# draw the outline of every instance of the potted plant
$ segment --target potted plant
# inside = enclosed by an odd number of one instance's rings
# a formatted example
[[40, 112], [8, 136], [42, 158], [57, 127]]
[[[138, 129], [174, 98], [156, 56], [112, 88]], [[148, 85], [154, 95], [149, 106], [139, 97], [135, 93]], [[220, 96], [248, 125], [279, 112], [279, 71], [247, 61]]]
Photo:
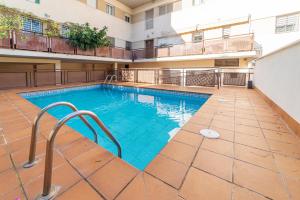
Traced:
[[94, 50], [99, 47], [109, 46], [110, 42], [107, 38], [107, 27], [105, 27], [99, 30], [100, 29], [90, 27], [88, 23], [80, 25], [80, 24], [69, 23], [67, 26], [69, 30], [68, 37], [69, 42], [73, 47], [77, 49], [78, 53], [86, 55], [89, 55], [94, 54]]

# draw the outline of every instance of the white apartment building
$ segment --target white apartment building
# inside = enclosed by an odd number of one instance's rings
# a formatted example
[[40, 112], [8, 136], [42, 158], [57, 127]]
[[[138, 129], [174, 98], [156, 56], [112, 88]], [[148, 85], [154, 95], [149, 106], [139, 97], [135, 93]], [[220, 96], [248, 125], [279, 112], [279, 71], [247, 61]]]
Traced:
[[[96, 49], [91, 54], [82, 52], [75, 54], [52, 50], [45, 52], [34, 49], [18, 48], [18, 44], [11, 48], [0, 48], [0, 76], [4, 77], [0, 82], [1, 88], [20, 86], [25, 86], [24, 79], [26, 79], [26, 85], [32, 86], [31, 79], [29, 85], [27, 79], [32, 76], [29, 72], [41, 69], [50, 69], [55, 71], [72, 70], [74, 80], [70, 82], [85, 81], [87, 76], [93, 81], [91, 73], [88, 75], [81, 72], [81, 70], [110, 70], [124, 68], [138, 68], [143, 69], [162, 68], [169, 69], [178, 68], [182, 69], [226, 67], [245, 68], [249, 67], [254, 59], [267, 54], [287, 44], [300, 39], [300, 0], [254, 0], [250, 1], [232, 0], [225, 1], [219, 0], [141, 0], [137, 1], [125, 0], [0, 0], [1, 4], [35, 14], [40, 17], [52, 19], [62, 24], [67, 22], [82, 23], [89, 23], [95, 27], [101, 28], [107, 25], [113, 46], [108, 54], [103, 55]], [[12, 73], [22, 71], [28, 72], [18, 78]], [[30, 31], [43, 30], [32, 25], [27, 27]], [[15, 78], [21, 82], [12, 86], [4, 82], [15, 82]], [[97, 75], [103, 78], [106, 72], [100, 71]], [[43, 84], [53, 84], [53, 81], [47, 81]], [[43, 74], [43, 79], [52, 79]], [[61, 83], [56, 77], [55, 83]], [[59, 79], [64, 75], [60, 74]]]

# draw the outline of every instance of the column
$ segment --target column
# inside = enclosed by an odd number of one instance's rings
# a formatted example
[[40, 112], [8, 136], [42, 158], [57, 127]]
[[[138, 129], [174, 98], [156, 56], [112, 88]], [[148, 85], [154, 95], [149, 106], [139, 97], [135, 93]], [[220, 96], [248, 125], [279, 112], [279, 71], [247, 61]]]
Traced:
[[62, 75], [61, 66], [61, 62], [60, 60], [56, 62], [55, 65], [55, 71], [56, 85], [60, 85], [63, 84], [62, 81]]
[[119, 80], [118, 73], [118, 64], [116, 61], [113, 65], [114, 75], [115, 75], [117, 76], [117, 80]]

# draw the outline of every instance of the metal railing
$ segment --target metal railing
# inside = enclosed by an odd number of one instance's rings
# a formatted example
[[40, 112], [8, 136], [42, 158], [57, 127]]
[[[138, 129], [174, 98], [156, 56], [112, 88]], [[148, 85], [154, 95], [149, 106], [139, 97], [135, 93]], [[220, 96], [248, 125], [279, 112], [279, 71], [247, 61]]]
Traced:
[[9, 48], [13, 49], [35, 51], [46, 52], [66, 54], [78, 55], [91, 56], [104, 57], [108, 57], [118, 59], [123, 59], [132, 60], [132, 54], [131, 50], [128, 50], [124, 48], [118, 47], [101, 47], [93, 49], [87, 50], [82, 50], [78, 48], [74, 48], [69, 44], [68, 39], [59, 37], [49, 37], [40, 33], [31, 32], [27, 31], [18, 31], [20, 32], [11, 31], [8, 38], [0, 39], [0, 48]]
[[241, 35], [237, 35], [226, 38], [218, 37], [220, 38], [205, 39], [200, 42], [196, 43], [190, 43], [176, 44], [163, 47], [159, 47], [135, 49], [133, 51], [133, 60], [145, 59], [150, 58], [158, 58], [167, 57], [184, 56], [199, 55], [208, 54], [218, 54], [231, 52], [235, 52], [250, 51], [254, 50], [254, 34], [245, 34]]
[[134, 68], [126, 69], [126, 68], [118, 70], [118, 75], [119, 81], [128, 82], [138, 83], [161, 84], [168, 84], [182, 86], [200, 86], [211, 87], [218, 86], [218, 87], [227, 85], [238, 86], [246, 86], [247, 81], [252, 79], [253, 73], [251, 68], [246, 68], [232, 67], [222, 68], [194, 68], [172, 69], [150, 69]]
[[[36, 150], [37, 136], [39, 129], [39, 123], [43, 115], [49, 110], [55, 107], [61, 106], [65, 106], [71, 108], [73, 112], [78, 111], [78, 109], [72, 104], [68, 102], [58, 102], [51, 104], [41, 110], [34, 120], [34, 122], [32, 126], [31, 140], [30, 147], [28, 162], [23, 165], [24, 168], [29, 168], [35, 165], [36, 161], [35, 158]], [[94, 142], [97, 143], [98, 143], [98, 136], [96, 131], [91, 125], [84, 117], [80, 116], [79, 115], [80, 118], [94, 134]]]
[[109, 81], [110, 84], [113, 80], [115, 77], [115, 81], [117, 81], [117, 76], [116, 75], [112, 75]]
[[83, 110], [81, 111], [77, 111], [70, 114], [65, 117], [58, 122], [52, 130], [50, 134], [48, 141], [47, 139], [46, 150], [45, 166], [44, 175], [44, 180], [43, 191], [39, 198], [40, 200], [51, 199], [56, 195], [59, 190], [59, 187], [53, 186], [52, 188], [52, 179], [53, 157], [53, 151], [55, 139], [61, 127], [70, 120], [78, 116], [84, 116], [86, 115], [92, 118], [97, 124], [104, 132], [117, 147], [118, 151], [118, 157], [122, 158], [122, 153], [120, 144], [118, 142], [97, 116], [97, 115], [92, 112]]
[[112, 75], [107, 75], [104, 81], [104, 83], [108, 83], [107, 82], [110, 78]]
[[115, 75], [107, 75], [104, 81], [104, 83], [111, 83], [115, 77], [115, 81], [117, 81], [117, 76]]
[[87, 50], [82, 50], [71, 46], [66, 38], [52, 37], [48, 37], [42, 34], [22, 31], [17, 33], [13, 32], [11, 33], [9, 39], [0, 39], [0, 48], [8, 48], [24, 50], [48, 52], [57, 53], [88, 56], [107, 57], [118, 59], [123, 59], [134, 60], [154, 58], [195, 55], [212, 54], [217, 54], [231, 52], [251, 51], [254, 50], [254, 35], [252, 34], [237, 35], [226, 38], [221, 38], [205, 39], [198, 43], [190, 43], [176, 44], [164, 47], [158, 47], [138, 49], [128, 50], [126, 48], [114, 47], [103, 47]]

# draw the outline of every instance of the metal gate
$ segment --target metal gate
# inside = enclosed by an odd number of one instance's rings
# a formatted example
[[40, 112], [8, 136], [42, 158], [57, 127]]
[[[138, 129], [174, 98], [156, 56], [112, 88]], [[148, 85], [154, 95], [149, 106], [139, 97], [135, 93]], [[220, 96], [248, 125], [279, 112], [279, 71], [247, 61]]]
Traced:
[[203, 86], [214, 87], [216, 84], [216, 75], [215, 70], [187, 70], [186, 73], [186, 86]]
[[246, 73], [234, 73], [236, 72], [232, 73], [232, 72], [230, 73], [224, 73], [223, 78], [223, 85], [227, 85], [242, 86], [246, 86]]

